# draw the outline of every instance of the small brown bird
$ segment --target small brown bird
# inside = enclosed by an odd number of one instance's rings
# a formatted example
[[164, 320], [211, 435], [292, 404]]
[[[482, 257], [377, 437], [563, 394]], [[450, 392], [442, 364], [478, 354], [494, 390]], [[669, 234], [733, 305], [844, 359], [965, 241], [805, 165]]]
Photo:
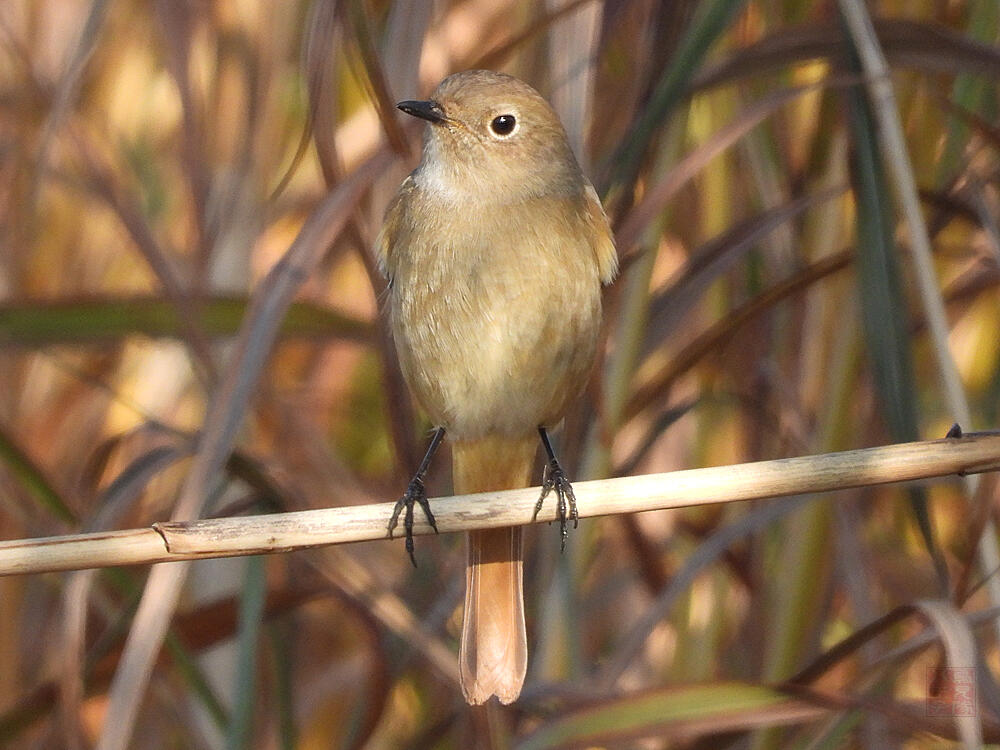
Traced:
[[[453, 481], [455, 494], [528, 487], [539, 435], [548, 457], [538, 509], [550, 490], [556, 490], [564, 544], [567, 517], [576, 522], [576, 506], [571, 487], [554, 456], [545, 431], [561, 421], [570, 403], [579, 396], [592, 367], [601, 319], [601, 285], [611, 282], [618, 266], [613, 237], [596, 192], [581, 172], [556, 113], [532, 87], [509, 75], [479, 70], [446, 77], [427, 101], [400, 101], [398, 109], [428, 122], [420, 165], [404, 181], [389, 207], [377, 244], [377, 257], [388, 278], [391, 327], [404, 376], [418, 401], [438, 427], [427, 454], [388, 524], [390, 536], [402, 511], [411, 558], [414, 502], [421, 505], [432, 527], [434, 523], [422, 482], [431, 459], [446, 431], [453, 440]], [[521, 528], [507, 528], [469, 533], [466, 601], [460, 651], [461, 684], [468, 703], [479, 704], [495, 695], [505, 704], [518, 698], [528, 665], [522, 587]]]

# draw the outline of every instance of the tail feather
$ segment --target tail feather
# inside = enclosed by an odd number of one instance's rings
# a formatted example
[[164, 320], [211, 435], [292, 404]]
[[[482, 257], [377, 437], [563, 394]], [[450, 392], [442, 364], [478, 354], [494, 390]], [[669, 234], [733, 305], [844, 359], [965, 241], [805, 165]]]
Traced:
[[[495, 694], [502, 703], [510, 703], [520, 695], [527, 667], [527, 649], [523, 599], [521, 535], [520, 527], [471, 532], [468, 536], [467, 584], [460, 652], [460, 668], [462, 687], [467, 701], [472, 704], [482, 704]], [[528, 487], [537, 441], [532, 437], [521, 440], [492, 438], [456, 443], [453, 450], [455, 492], [459, 494]]]
[[466, 576], [467, 591], [460, 659], [463, 688], [467, 702], [480, 705], [495, 694], [504, 703], [510, 703], [519, 695], [526, 672], [527, 657], [522, 582], [521, 529], [516, 527], [469, 533], [468, 558]]

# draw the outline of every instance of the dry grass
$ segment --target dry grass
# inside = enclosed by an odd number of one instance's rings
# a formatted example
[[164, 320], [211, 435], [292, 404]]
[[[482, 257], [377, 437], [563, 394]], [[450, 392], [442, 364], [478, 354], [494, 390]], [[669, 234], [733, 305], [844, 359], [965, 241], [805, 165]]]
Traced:
[[[0, 535], [2, 540], [147, 526], [159, 521], [367, 504], [394, 499], [417, 463], [428, 424], [409, 404], [377, 307], [383, 286], [370, 251], [386, 200], [415, 160], [419, 133], [395, 114], [392, 102], [425, 94], [449, 71], [486, 65], [521, 75], [554, 100], [613, 216], [625, 271], [607, 297], [607, 347], [589, 392], [559, 438], [563, 462], [579, 480], [759, 460], [943, 436], [965, 400], [973, 429], [995, 427], [1000, 396], [1000, 129], [1000, 23], [996, 3], [880, 4], [874, 39], [889, 65], [903, 150], [883, 141], [887, 111], [865, 94], [863, 68], [834, 4], [590, 2], [504, 2], [128, 3], [8, 0], [0, 10]], [[972, 488], [955, 481], [908, 489], [869, 486], [829, 496], [587, 519], [561, 557], [554, 529], [530, 532], [528, 602], [531, 661], [524, 697], [510, 708], [467, 709], [453, 681], [463, 557], [458, 536], [420, 537], [413, 571], [400, 544], [380, 541], [273, 557], [0, 579], [0, 744], [6, 747], [804, 747], [936, 748], [1000, 737], [994, 595], [982, 584], [996, 573], [975, 551], [992, 526], [997, 483], [989, 478]], [[948, 681], [976, 679], [972, 717], [956, 718]], [[431, 494], [449, 494], [445, 459], [431, 477]], [[914, 265], [924, 230], [933, 265]]]

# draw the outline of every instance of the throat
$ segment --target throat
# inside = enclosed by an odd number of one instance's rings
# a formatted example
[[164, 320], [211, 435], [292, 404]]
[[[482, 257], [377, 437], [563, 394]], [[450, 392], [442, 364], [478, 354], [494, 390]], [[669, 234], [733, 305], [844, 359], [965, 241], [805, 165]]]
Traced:
[[468, 185], [458, 186], [457, 181], [458, 175], [443, 166], [441, 160], [436, 159], [423, 162], [415, 179], [418, 186], [436, 199], [449, 203], [456, 204], [469, 200], [471, 193]]

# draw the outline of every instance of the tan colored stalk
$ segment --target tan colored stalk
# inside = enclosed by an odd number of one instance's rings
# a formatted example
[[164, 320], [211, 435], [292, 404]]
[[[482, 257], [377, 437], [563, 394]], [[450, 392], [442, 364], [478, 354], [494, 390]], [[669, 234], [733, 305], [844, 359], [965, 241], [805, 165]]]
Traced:
[[[793, 458], [575, 483], [580, 516], [587, 517], [812, 493], [1000, 469], [1000, 434], [974, 435]], [[0, 575], [17, 574], [290, 551], [303, 548], [384, 538], [394, 502], [257, 516], [157, 523], [152, 528], [0, 542]], [[539, 488], [532, 488], [433, 499], [438, 528], [441, 533], [530, 524]], [[548, 503], [536, 520], [552, 521], [555, 514], [554, 503]], [[421, 517], [413, 530], [418, 535], [433, 533]]]

